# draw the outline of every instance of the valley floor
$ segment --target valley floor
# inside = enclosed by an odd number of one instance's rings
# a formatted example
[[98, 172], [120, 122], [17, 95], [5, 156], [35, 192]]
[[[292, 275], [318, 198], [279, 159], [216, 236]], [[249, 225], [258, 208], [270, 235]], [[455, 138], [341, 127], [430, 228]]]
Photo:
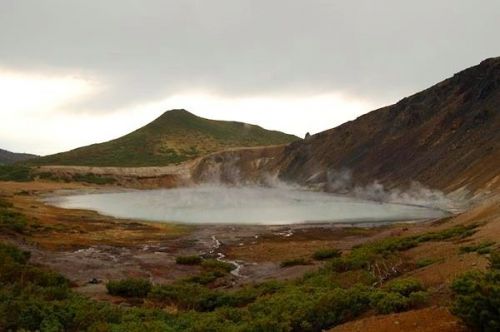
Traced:
[[[131, 220], [120, 220], [84, 210], [66, 210], [46, 205], [40, 200], [43, 196], [61, 190], [95, 189], [100, 191], [103, 187], [69, 183], [36, 181], [27, 183], [13, 182], [0, 182], [0, 196], [13, 203], [15, 209], [28, 217], [31, 230], [23, 235], [1, 234], [1, 239], [31, 252], [34, 263], [50, 267], [71, 280], [75, 290], [95, 299], [121, 303], [127, 300], [107, 294], [105, 284], [109, 280], [131, 277], [147, 278], [156, 283], [167, 283], [199, 273], [200, 267], [176, 264], [176, 257], [194, 255], [218, 258], [238, 264], [240, 268], [219, 281], [215, 288], [237, 288], [244, 284], [253, 283], [274, 279], [291, 279], [300, 277], [306, 272], [316, 270], [322, 266], [322, 262], [311, 259], [314, 252], [322, 248], [336, 248], [348, 253], [353, 246], [389, 237], [412, 236], [429, 232], [438, 232], [457, 225], [477, 225], [476, 232], [467, 238], [426, 242], [401, 253], [401, 259], [392, 266], [401, 277], [413, 277], [421, 281], [432, 295], [427, 307], [408, 312], [388, 315], [366, 314], [357, 320], [336, 327], [333, 331], [457, 331], [464, 328], [458, 319], [447, 311], [451, 300], [450, 283], [456, 277], [468, 270], [485, 270], [488, 265], [487, 257], [474, 251], [466, 252], [460, 248], [483, 243], [500, 243], [500, 207], [498, 196], [490, 198], [461, 214], [443, 219], [417, 223], [403, 223], [373, 227], [328, 224], [281, 226], [190, 226], [162, 223], [150, 223]], [[281, 267], [282, 262], [302, 258], [303, 265]], [[338, 282], [348, 284], [354, 281], [347, 278]]]

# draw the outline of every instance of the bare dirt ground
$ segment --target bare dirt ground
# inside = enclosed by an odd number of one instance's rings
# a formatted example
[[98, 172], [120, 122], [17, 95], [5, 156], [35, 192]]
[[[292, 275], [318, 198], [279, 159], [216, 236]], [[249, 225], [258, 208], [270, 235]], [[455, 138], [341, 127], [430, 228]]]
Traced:
[[375, 316], [370, 317], [338, 326], [330, 331], [333, 332], [358, 332], [373, 331], [396, 332], [400, 331], [413, 332], [458, 332], [467, 330], [446, 308], [440, 307], [432, 307], [395, 314]]
[[[197, 272], [198, 267], [175, 265], [175, 257], [182, 255], [214, 255], [223, 254], [228, 259], [242, 265], [238, 275], [232, 275], [228, 287], [274, 278], [285, 279], [300, 277], [305, 272], [317, 268], [321, 265], [310, 258], [318, 248], [335, 247], [347, 252], [354, 245], [390, 236], [412, 235], [424, 232], [441, 230], [460, 224], [479, 224], [478, 232], [464, 240], [440, 242], [429, 242], [404, 252], [405, 261], [414, 263], [424, 259], [431, 260], [433, 264], [407, 272], [404, 276], [415, 276], [431, 290], [433, 307], [394, 315], [365, 317], [338, 327], [333, 331], [460, 331], [460, 324], [446, 309], [450, 302], [448, 285], [457, 275], [472, 269], [486, 269], [487, 257], [472, 253], [466, 254], [460, 253], [459, 247], [486, 241], [500, 242], [500, 206], [496, 196], [461, 214], [443, 219], [411, 224], [405, 223], [371, 227], [331, 224], [278, 226], [188, 226], [165, 223], [152, 223], [106, 217], [91, 211], [62, 209], [44, 204], [41, 199], [45, 195], [61, 190], [116, 190], [112, 187], [101, 187], [79, 184], [36, 181], [26, 183], [0, 182], [0, 195], [13, 203], [17, 209], [28, 217], [32, 225], [29, 233], [23, 236], [0, 234], [0, 238], [13, 242], [30, 251], [34, 262], [57, 270], [73, 282], [77, 290], [89, 296], [103, 300], [114, 300], [106, 294], [104, 283], [108, 280], [131, 276], [148, 278], [157, 283], [167, 283]], [[280, 264], [284, 259], [303, 258], [310, 261], [309, 265], [281, 268]], [[98, 284], [88, 282], [94, 278], [98, 280]]]

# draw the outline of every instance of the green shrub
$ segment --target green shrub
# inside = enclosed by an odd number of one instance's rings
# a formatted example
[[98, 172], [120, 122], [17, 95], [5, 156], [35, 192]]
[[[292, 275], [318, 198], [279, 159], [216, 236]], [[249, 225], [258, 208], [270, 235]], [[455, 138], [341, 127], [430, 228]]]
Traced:
[[401, 294], [393, 292], [377, 292], [372, 294], [371, 301], [371, 305], [378, 313], [382, 314], [386, 314], [396, 312], [405, 311], [409, 306], [409, 299]]
[[117, 296], [130, 297], [144, 297], [148, 295], [152, 288], [152, 284], [149, 280], [129, 278], [129, 279], [118, 280], [114, 281], [109, 281], [106, 286], [109, 294]]
[[384, 289], [388, 290], [390, 292], [394, 292], [402, 295], [408, 297], [412, 293], [420, 291], [424, 289], [420, 281], [412, 278], [407, 278], [405, 279], [398, 279], [391, 281], [384, 285]]
[[476, 252], [479, 254], [487, 254], [491, 252], [492, 250], [491, 246], [492, 247], [495, 243], [496, 242], [489, 241], [485, 241], [474, 245], [467, 246], [463, 246], [459, 249], [461, 253], [467, 253]]
[[427, 300], [427, 292], [425, 292], [421, 283], [417, 280], [409, 278], [407, 279], [398, 279], [388, 282], [382, 289], [372, 292], [371, 297], [371, 305], [378, 313], [385, 314], [407, 310], [424, 304]]
[[25, 231], [28, 223], [26, 218], [21, 214], [17, 212], [4, 209], [0, 208], [0, 230], [9, 231], [20, 233]]
[[490, 258], [490, 268], [494, 270], [500, 270], [500, 250], [498, 250], [493, 252], [492, 251]]
[[429, 297], [429, 293], [425, 291], [417, 291], [411, 293], [408, 298], [409, 300], [409, 305], [413, 308], [415, 308], [424, 305], [428, 302]]
[[214, 259], [206, 259], [201, 262], [201, 266], [205, 269], [208, 270], [212, 270], [221, 271], [227, 273], [228, 273], [236, 268], [237, 267], [233, 264], [226, 262], [221, 261]]
[[217, 270], [213, 270], [215, 271], [203, 271], [200, 273], [196, 275], [187, 278], [185, 281], [193, 283], [197, 283], [203, 285], [207, 285], [226, 275], [226, 271]]
[[171, 285], [163, 285], [155, 286], [149, 294], [149, 298], [156, 301], [168, 304], [173, 304], [184, 310], [211, 311], [220, 305], [222, 296], [224, 294], [218, 291], [214, 291], [195, 283], [183, 282], [179, 282]]
[[490, 270], [486, 272], [474, 271], [469, 272], [455, 279], [452, 284], [451, 288], [455, 295], [455, 301], [452, 309], [453, 313], [463, 319], [466, 324], [475, 329], [483, 331], [496, 331], [500, 330], [500, 275], [498, 253], [494, 252], [491, 257], [491, 261]]
[[342, 253], [341, 252], [340, 250], [333, 248], [324, 248], [326, 249], [321, 249], [314, 252], [313, 257], [316, 260], [324, 260], [333, 258], [340, 257]]
[[432, 264], [436, 263], [437, 260], [436, 259], [428, 258], [424, 258], [419, 260], [415, 262], [417, 268], [421, 268], [432, 265]]
[[0, 243], [0, 265], [3, 265], [7, 259], [19, 264], [23, 265], [27, 263], [30, 257], [30, 253], [26, 251], [23, 251], [12, 245], [7, 244], [3, 243]]
[[283, 261], [280, 263], [280, 267], [283, 268], [301, 265], [307, 265], [310, 263], [303, 258], [293, 258], [295, 259], [290, 259]]
[[180, 256], [176, 258], [176, 263], [180, 265], [200, 265], [202, 261], [202, 258], [198, 256]]
[[0, 181], [8, 181], [25, 182], [32, 181], [33, 177], [32, 172], [30, 167], [14, 165], [0, 165]]

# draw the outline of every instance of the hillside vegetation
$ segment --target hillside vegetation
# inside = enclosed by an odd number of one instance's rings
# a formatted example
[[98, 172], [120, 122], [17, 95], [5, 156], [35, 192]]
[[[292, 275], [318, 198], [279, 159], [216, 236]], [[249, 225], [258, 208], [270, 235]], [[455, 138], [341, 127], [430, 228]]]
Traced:
[[16, 162], [23, 161], [31, 159], [38, 157], [38, 156], [30, 154], [22, 153], [16, 153], [1, 149], [0, 150], [0, 165], [2, 165], [11, 164]]
[[172, 110], [165, 113], [157, 119], [145, 126], [127, 135], [111, 141], [79, 148], [74, 150], [44, 157], [35, 160], [29, 163], [37, 165], [71, 165], [94, 166], [155, 166], [175, 164], [214, 152], [230, 148], [260, 146], [284, 144], [297, 140], [295, 136], [276, 131], [269, 131], [258, 126], [237, 122], [221, 121], [205, 119], [194, 115], [184, 110]]

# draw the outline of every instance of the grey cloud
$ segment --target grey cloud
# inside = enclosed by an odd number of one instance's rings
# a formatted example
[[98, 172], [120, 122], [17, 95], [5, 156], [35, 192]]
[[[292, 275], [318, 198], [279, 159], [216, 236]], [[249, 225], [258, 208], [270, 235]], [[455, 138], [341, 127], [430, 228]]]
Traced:
[[110, 89], [81, 105], [85, 109], [111, 110], [122, 106], [165, 97], [174, 93], [194, 89], [204, 89], [232, 96], [272, 94], [322, 93], [337, 90], [369, 99], [393, 100], [423, 88], [487, 57], [500, 55], [500, 44], [496, 42], [500, 24], [500, 2], [492, 0], [478, 2], [453, 0], [408, 2], [397, 0], [370, 1], [280, 0], [269, 1], [255, 0], [181, 0], [177, 1], [159, 0], [71, 0], [0, 0], [0, 67], [56, 72], [77, 72], [103, 80]]

